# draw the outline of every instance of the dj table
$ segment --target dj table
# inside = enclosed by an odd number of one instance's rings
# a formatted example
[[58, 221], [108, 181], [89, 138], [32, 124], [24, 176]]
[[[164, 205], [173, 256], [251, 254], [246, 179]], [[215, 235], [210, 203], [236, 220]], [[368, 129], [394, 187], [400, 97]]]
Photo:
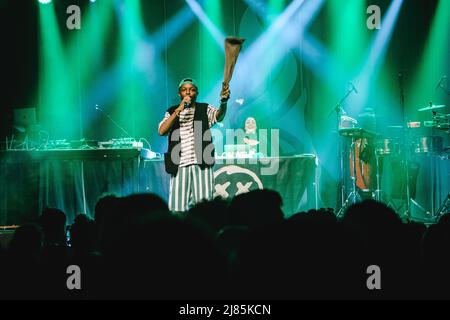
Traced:
[[[163, 160], [146, 160], [141, 157], [141, 149], [85, 149], [81, 150], [6, 151], [0, 152], [0, 225], [11, 224], [20, 224], [38, 217], [44, 207], [58, 207], [66, 213], [68, 224], [72, 222], [77, 213], [84, 213], [93, 218], [95, 203], [102, 194], [111, 193], [121, 196], [142, 192], [152, 192], [167, 200], [169, 190], [169, 175], [165, 172]], [[214, 195], [229, 199], [240, 193], [256, 189], [270, 189], [278, 191], [283, 199], [283, 211], [287, 215], [317, 207], [316, 157], [310, 154], [289, 157], [246, 159], [217, 159], [214, 169], [215, 175], [215, 190]]]

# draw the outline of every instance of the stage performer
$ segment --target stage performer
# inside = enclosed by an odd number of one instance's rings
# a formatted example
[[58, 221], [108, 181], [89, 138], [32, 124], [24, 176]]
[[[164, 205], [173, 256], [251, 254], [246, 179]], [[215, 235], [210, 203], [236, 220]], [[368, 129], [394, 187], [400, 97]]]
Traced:
[[191, 78], [185, 78], [179, 83], [178, 94], [181, 100], [180, 104], [168, 108], [163, 119], [159, 124], [158, 133], [162, 135], [168, 135], [168, 150], [164, 157], [166, 172], [170, 174], [170, 186], [168, 204], [171, 211], [178, 213], [187, 211], [190, 206], [203, 200], [213, 198], [214, 181], [212, 168], [214, 164], [214, 148], [210, 128], [216, 123], [222, 121], [226, 113], [228, 100], [230, 96], [229, 84], [223, 84], [220, 96], [220, 105], [218, 109], [209, 104], [196, 101], [199, 93], [196, 81]]

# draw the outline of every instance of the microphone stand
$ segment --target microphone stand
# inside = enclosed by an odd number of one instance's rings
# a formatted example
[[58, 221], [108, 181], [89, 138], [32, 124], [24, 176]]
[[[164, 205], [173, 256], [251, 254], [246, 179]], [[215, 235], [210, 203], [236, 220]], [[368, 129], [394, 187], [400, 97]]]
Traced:
[[[334, 113], [336, 113], [336, 132], [338, 135], [338, 150], [337, 150], [339, 162], [339, 172], [338, 195], [338, 207], [339, 209], [337, 213], [337, 217], [341, 217], [343, 214], [345, 202], [346, 202], [345, 197], [345, 187], [343, 181], [344, 177], [344, 163], [343, 148], [342, 144], [343, 144], [342, 140], [339, 135], [339, 126], [342, 115], [346, 114], [346, 113], [342, 106], [345, 101], [354, 90], [352, 87], [337, 104], [331, 111], [328, 116], [329, 117]], [[353, 178], [356, 179], [356, 176]]]
[[[136, 171], [136, 178], [135, 192], [139, 193], [141, 188], [141, 160], [142, 152], [140, 155], [136, 157], [136, 161], [135, 165]], [[100, 111], [101, 112], [117, 127], [125, 134], [127, 138], [130, 138], [134, 140], [128, 132], [115, 121], [112, 118], [109, 114], [104, 111], [97, 105], [96, 104], [95, 109]]]
[[405, 164], [406, 172], [405, 176], [406, 180], [406, 209], [405, 214], [407, 219], [410, 220], [411, 216], [411, 211], [410, 204], [411, 206], [410, 200], [411, 202], [410, 195], [410, 175], [409, 171], [410, 167], [410, 156], [409, 152], [410, 140], [408, 124], [408, 121], [405, 109], [404, 97], [403, 74], [400, 72], [398, 75], [398, 79], [400, 94], [400, 105], [402, 114], [404, 131], [403, 136], [404, 141], [403, 142], [403, 152], [404, 156], [402, 157]]
[[450, 96], [450, 91], [441, 84], [440, 83], [439, 88], [440, 88], [448, 95]]
[[[329, 114], [328, 117], [332, 115], [335, 111], [337, 115], [339, 115], [346, 114], [345, 110], [342, 107], [342, 105], [348, 97], [354, 90], [353, 88], [349, 90], [348, 91], [345, 95], [337, 104], [334, 108]], [[338, 125], [339, 123], [340, 117], [339, 119], [338, 117]]]
[[127, 138], [132, 138], [130, 134], [122, 127], [115, 121], [110, 116], [110, 115], [103, 110], [97, 105], [96, 104], [95, 109], [101, 112], [117, 127], [124, 133], [125, 133]]

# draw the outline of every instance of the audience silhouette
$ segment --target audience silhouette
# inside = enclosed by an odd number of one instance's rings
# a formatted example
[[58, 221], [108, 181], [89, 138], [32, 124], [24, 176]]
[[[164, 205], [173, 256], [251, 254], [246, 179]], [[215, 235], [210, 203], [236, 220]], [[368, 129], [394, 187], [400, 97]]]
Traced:
[[[270, 190], [257, 190], [235, 196], [230, 202], [220, 199], [200, 203], [183, 215], [172, 214], [164, 200], [153, 194], [136, 194], [124, 197], [105, 195], [97, 201], [93, 220], [84, 214], [77, 215], [73, 224], [67, 227], [64, 211], [47, 207], [36, 222], [19, 226], [6, 249], [0, 246], [0, 260], [1, 282], [5, 285], [0, 296], [4, 299], [49, 299], [331, 299], [391, 299], [414, 298], [450, 298], [450, 259], [447, 251], [450, 245], [450, 216], [444, 215], [437, 224], [429, 226], [412, 222], [403, 222], [397, 213], [383, 203], [367, 200], [349, 207], [342, 219], [337, 219], [332, 209], [311, 210], [285, 217], [282, 210], [282, 200], [279, 194]], [[82, 271], [81, 290], [69, 290], [66, 285], [67, 269], [71, 265], [79, 266]], [[381, 272], [381, 288], [369, 288], [370, 266], [376, 266]]]

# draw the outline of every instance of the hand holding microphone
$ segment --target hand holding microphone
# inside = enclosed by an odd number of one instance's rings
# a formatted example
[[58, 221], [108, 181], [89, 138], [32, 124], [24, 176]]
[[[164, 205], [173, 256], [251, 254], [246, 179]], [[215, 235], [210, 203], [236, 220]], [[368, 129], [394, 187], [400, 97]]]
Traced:
[[178, 116], [180, 112], [186, 108], [190, 105], [192, 101], [190, 96], [185, 96], [180, 103], [178, 108], [175, 110], [175, 114]]
[[182, 101], [183, 105], [183, 109], [188, 107], [191, 103], [192, 101], [190, 96], [185, 96]]

